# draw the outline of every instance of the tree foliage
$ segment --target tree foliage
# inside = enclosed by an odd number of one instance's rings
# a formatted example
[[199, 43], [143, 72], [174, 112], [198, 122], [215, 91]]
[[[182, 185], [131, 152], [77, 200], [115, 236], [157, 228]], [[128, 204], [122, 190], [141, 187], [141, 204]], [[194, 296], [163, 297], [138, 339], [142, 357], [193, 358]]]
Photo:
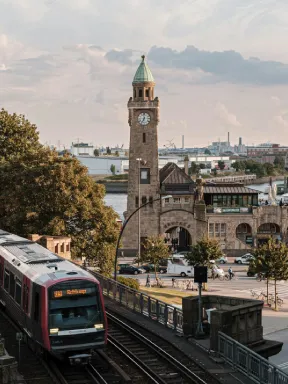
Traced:
[[224, 170], [225, 168], [225, 162], [221, 160], [218, 161], [218, 166], [220, 170]]
[[99, 149], [96, 148], [94, 151], [94, 156], [97, 157], [100, 155]]
[[111, 208], [106, 206], [103, 201], [105, 191], [103, 186], [95, 183], [89, 175], [87, 169], [76, 158], [66, 154], [60, 157], [57, 153], [41, 146], [39, 142], [36, 127], [25, 121], [25, 126], [35, 133], [32, 140], [32, 133], [28, 135], [27, 140], [21, 140], [12, 147], [10, 141], [16, 130], [15, 125], [19, 121], [24, 124], [23, 117], [14, 115], [8, 118], [2, 110], [1, 118], [5, 117], [6, 123], [4, 134], [10, 139], [2, 139], [1, 151], [6, 154], [0, 163], [0, 228], [19, 235], [26, 236], [32, 233], [37, 233], [41, 235], [65, 235], [72, 238], [71, 256], [79, 258], [85, 256], [87, 260], [92, 260], [97, 263], [102, 273], [109, 274], [113, 269], [113, 258], [116, 241], [118, 237], [119, 229], [116, 220], [118, 216]]
[[189, 265], [194, 266], [210, 266], [212, 260], [218, 259], [223, 256], [223, 253], [220, 246], [219, 242], [215, 239], [211, 239], [207, 237], [204, 237], [198, 241], [195, 245], [192, 245], [191, 249], [185, 257]]
[[24, 115], [10, 114], [5, 110], [1, 108], [0, 113], [0, 160], [5, 161], [9, 161], [16, 158], [20, 158], [24, 155], [37, 152], [42, 146], [39, 142], [39, 136], [36, 125], [32, 124], [26, 119]]
[[163, 237], [161, 236], [151, 236], [146, 239], [146, 240], [143, 245], [144, 246], [144, 250], [141, 254], [136, 260], [136, 262], [146, 262], [152, 264], [154, 264], [155, 270], [155, 275], [156, 275], [159, 265], [160, 261], [163, 259], [167, 259], [170, 255], [169, 248], [166, 244]]
[[257, 162], [253, 160], [246, 160], [238, 161], [234, 162], [231, 166], [233, 168], [238, 172], [239, 171], [244, 171], [247, 173], [252, 173], [256, 174], [257, 177], [272, 176], [276, 174], [278, 171], [278, 173], [283, 171], [285, 163], [284, 158], [280, 156], [276, 156], [275, 160], [274, 161], [274, 165], [270, 163], [266, 163], [262, 164]]
[[111, 151], [110, 147], [106, 147], [106, 153], [107, 155], [111, 155]]
[[204, 152], [204, 154], [209, 155], [211, 155], [211, 151], [210, 150], [206, 148]]
[[194, 162], [191, 162], [191, 165], [189, 169], [189, 174], [192, 175], [198, 174], [200, 169], [200, 166]]
[[274, 163], [275, 167], [279, 168], [279, 169], [283, 170], [285, 166], [285, 160], [283, 156], [276, 156], [274, 160]]
[[111, 164], [110, 169], [111, 173], [114, 175], [115, 175], [116, 169], [115, 165], [113, 164]]
[[[275, 283], [275, 299], [277, 295], [277, 281], [284, 280], [288, 280], [288, 248], [286, 244], [278, 241], [271, 238], [268, 242], [253, 250], [252, 252], [255, 259], [251, 261], [251, 265], [253, 269], [257, 273], [263, 273], [269, 282], [269, 279], [273, 279]], [[275, 309], [277, 309], [277, 300], [275, 300]], [[268, 297], [268, 291], [267, 294]]]

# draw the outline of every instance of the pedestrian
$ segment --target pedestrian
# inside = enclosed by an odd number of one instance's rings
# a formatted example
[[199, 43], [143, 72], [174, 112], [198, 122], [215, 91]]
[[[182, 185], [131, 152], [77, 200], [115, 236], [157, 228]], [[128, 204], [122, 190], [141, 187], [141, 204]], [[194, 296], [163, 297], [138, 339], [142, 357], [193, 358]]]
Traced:
[[231, 280], [233, 276], [233, 271], [231, 267], [229, 267], [228, 271], [229, 275], [229, 279]]
[[173, 276], [172, 281], [172, 288], [175, 288], [175, 279]]
[[213, 280], [215, 280], [216, 274], [215, 268], [213, 265], [211, 272], [211, 276]]
[[283, 202], [282, 197], [279, 204], [280, 208], [281, 207], [283, 206]]
[[146, 280], [146, 287], [150, 287], [150, 276], [148, 273]]

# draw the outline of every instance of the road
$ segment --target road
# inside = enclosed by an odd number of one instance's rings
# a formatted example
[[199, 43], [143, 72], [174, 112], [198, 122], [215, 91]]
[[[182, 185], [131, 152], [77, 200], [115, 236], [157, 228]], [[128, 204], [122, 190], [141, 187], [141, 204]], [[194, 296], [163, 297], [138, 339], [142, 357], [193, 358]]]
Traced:
[[279, 341], [284, 343], [282, 349], [282, 351], [277, 355], [273, 356], [268, 360], [271, 362], [277, 365], [283, 370], [287, 373], [288, 373], [288, 329], [286, 329], [276, 332], [275, 332], [265, 336], [267, 339]]

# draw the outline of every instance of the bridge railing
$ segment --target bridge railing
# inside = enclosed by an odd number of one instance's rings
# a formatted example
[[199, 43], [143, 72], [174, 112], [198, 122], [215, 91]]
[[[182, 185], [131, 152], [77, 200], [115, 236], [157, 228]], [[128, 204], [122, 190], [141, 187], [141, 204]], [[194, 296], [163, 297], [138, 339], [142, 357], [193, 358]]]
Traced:
[[243, 373], [255, 382], [260, 384], [288, 384], [288, 375], [278, 367], [250, 349], [225, 334], [221, 332], [218, 332], [218, 352], [223, 359], [234, 368]]
[[146, 294], [130, 288], [113, 280], [95, 272], [90, 271], [99, 281], [101, 285], [103, 294], [108, 297], [118, 302], [122, 305], [151, 319], [163, 325], [168, 328], [175, 330], [177, 332], [182, 333], [183, 317], [182, 310], [174, 306], [161, 301]]

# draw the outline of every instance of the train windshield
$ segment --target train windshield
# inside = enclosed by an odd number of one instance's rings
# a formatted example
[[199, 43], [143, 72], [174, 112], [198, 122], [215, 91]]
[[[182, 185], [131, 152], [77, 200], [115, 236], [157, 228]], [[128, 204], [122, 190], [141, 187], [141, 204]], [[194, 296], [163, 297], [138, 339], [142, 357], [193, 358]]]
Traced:
[[57, 328], [61, 330], [69, 329], [90, 328], [97, 324], [103, 323], [103, 314], [97, 285], [86, 283], [83, 287], [83, 281], [81, 286], [73, 284], [68, 285], [63, 283], [53, 287], [50, 293], [50, 304], [49, 323], [50, 328]]

